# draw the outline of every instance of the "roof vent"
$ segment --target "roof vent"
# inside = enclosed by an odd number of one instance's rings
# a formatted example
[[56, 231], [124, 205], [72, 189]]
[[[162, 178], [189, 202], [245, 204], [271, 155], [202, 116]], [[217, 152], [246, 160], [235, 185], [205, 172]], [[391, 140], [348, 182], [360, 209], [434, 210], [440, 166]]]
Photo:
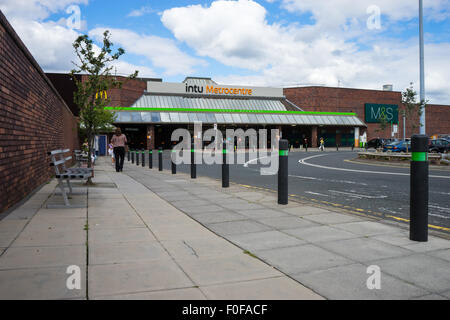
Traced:
[[393, 91], [393, 85], [391, 84], [385, 84], [387, 85], [383, 85], [383, 91]]

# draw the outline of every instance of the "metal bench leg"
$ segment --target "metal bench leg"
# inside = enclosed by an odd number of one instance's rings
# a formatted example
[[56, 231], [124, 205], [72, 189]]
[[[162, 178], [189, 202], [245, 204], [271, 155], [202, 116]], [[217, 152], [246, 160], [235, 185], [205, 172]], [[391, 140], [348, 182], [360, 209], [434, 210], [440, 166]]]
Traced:
[[64, 205], [56, 204], [47, 204], [47, 208], [51, 209], [56, 208], [86, 208], [86, 206], [85, 204], [81, 205], [71, 205], [69, 201], [68, 196], [65, 189], [62, 179], [58, 179], [58, 185], [61, 190], [62, 195], [64, 199], [65, 204]]
[[70, 183], [70, 179], [66, 179], [67, 184], [69, 189], [69, 195], [73, 195], [73, 192], [72, 187]]

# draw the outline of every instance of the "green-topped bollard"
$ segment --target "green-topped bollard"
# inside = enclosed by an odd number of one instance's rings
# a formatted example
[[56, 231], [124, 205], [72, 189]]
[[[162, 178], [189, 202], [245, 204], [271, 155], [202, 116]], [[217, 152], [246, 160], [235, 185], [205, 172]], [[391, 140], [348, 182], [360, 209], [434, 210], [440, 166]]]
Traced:
[[131, 150], [131, 159], [133, 165], [135, 161], [135, 151]]
[[145, 167], [145, 149], [142, 149], [142, 153], [141, 151], [142, 155], [142, 167]]
[[136, 164], [138, 167], [140, 162], [139, 159], [140, 151], [138, 150], [136, 150]]
[[228, 188], [229, 186], [229, 172], [228, 153], [227, 146], [226, 142], [223, 142], [223, 154], [222, 173], [222, 187], [224, 188]]
[[279, 142], [279, 158], [278, 181], [278, 204], [284, 205], [288, 204], [288, 151], [289, 146], [288, 144], [288, 140], [282, 138]]
[[149, 155], [149, 169], [152, 169], [153, 167], [153, 161], [152, 150], [150, 150], [148, 151]]
[[412, 154], [411, 158], [410, 181], [410, 240], [424, 242], [428, 241], [428, 213], [429, 181], [428, 144], [428, 136], [424, 135], [413, 135], [411, 141], [411, 150]]
[[163, 171], [163, 151], [162, 147], [159, 147], [158, 152], [159, 167], [159, 171]]
[[176, 174], [176, 163], [175, 163], [173, 158], [175, 157], [176, 152], [177, 151], [172, 149], [171, 165], [172, 173], [172, 174]]
[[130, 162], [130, 152], [128, 149], [127, 156], [127, 161]]
[[195, 144], [193, 143], [191, 143], [191, 177], [192, 179], [196, 179], [196, 172], [195, 155]]

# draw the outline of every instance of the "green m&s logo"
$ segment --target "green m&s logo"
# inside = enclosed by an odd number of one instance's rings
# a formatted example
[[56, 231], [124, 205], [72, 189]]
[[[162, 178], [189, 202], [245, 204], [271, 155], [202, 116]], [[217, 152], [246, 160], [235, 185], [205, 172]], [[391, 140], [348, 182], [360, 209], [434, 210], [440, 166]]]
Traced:
[[398, 123], [398, 105], [380, 104], [365, 104], [365, 123], [379, 123], [383, 121], [396, 124]]

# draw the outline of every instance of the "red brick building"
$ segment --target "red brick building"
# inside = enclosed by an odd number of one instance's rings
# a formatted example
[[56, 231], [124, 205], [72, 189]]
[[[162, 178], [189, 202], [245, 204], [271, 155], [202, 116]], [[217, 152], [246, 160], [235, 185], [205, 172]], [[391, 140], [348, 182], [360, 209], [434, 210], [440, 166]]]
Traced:
[[40, 186], [48, 181], [54, 173], [54, 169], [49, 166], [50, 159], [47, 155], [47, 151], [61, 148], [79, 149], [77, 126], [77, 120], [60, 95], [15, 32], [2, 13], [0, 11], [0, 214], [18, 202]]
[[[398, 123], [398, 133], [394, 137], [403, 138], [403, 121], [401, 113], [404, 107], [401, 102], [401, 92], [391, 91], [342, 88], [324, 87], [300, 87], [296, 88], [285, 88], [284, 91], [287, 99], [306, 111], [316, 111], [355, 112], [360, 119], [365, 121], [365, 104], [377, 104], [398, 105], [399, 112]], [[428, 136], [440, 134], [450, 134], [450, 106], [446, 105], [427, 105], [426, 110], [426, 131]], [[378, 137], [383, 138], [391, 138], [391, 125], [381, 132], [379, 123], [366, 123], [367, 127], [367, 138], [369, 139]], [[406, 121], [406, 137], [410, 137], [412, 134], [419, 133], [419, 128], [412, 130], [411, 123], [418, 122], [417, 118]]]

